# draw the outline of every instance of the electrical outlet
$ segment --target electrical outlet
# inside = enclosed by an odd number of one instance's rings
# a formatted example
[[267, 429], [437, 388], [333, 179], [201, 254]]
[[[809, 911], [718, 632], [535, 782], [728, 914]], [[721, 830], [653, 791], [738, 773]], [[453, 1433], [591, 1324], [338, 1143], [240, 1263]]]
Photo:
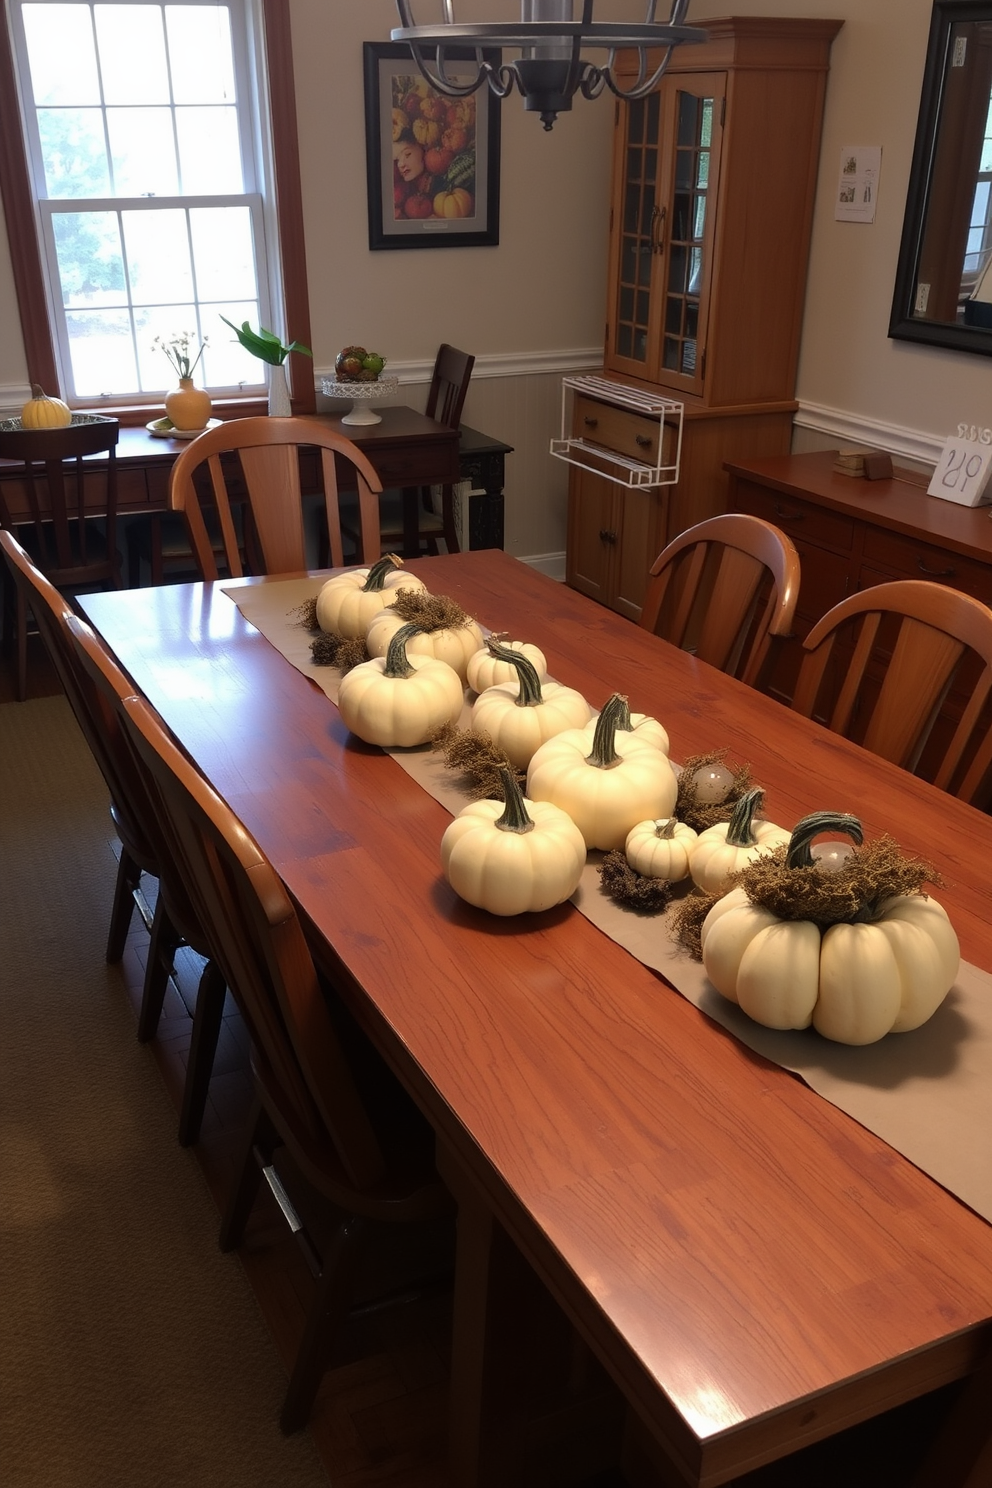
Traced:
[[918, 284], [914, 309], [916, 313], [921, 315], [926, 313], [930, 290], [930, 286], [927, 282]]

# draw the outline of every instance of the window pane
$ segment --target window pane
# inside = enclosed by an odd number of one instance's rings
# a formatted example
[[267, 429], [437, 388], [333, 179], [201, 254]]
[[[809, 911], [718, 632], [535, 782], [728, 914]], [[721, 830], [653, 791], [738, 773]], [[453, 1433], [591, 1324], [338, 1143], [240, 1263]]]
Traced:
[[95, 105], [100, 103], [99, 84], [92, 27], [88, 6], [77, 5], [25, 5], [22, 9], [35, 105]]
[[229, 11], [224, 6], [166, 6], [166, 19], [174, 99], [177, 104], [227, 103], [236, 100]]
[[243, 193], [244, 185], [236, 108], [232, 107], [182, 108], [175, 111], [183, 194], [204, 194]]
[[[135, 335], [141, 391], [146, 392], [167, 392], [178, 385], [178, 375], [161, 347], [154, 344], [157, 338], [168, 344], [185, 332], [189, 335], [191, 361], [195, 357], [200, 338], [196, 329], [196, 310], [190, 302], [182, 305], [152, 306], [135, 311]], [[193, 373], [197, 386], [202, 386], [204, 377], [202, 359]]]
[[95, 18], [105, 102], [109, 104], [169, 104], [169, 87], [161, 13], [156, 5], [95, 5]]
[[155, 211], [126, 211], [122, 213], [122, 220], [129, 280], [135, 305], [163, 304], [182, 304], [193, 299], [193, 281], [188, 238], [186, 214], [182, 209]]
[[95, 109], [39, 109], [37, 116], [48, 198], [106, 197], [111, 194], [101, 111]]
[[66, 306], [120, 305], [126, 300], [124, 271], [117, 214], [112, 212], [90, 212], [86, 213], [58, 213], [54, 215], [53, 224], [63, 302]]
[[137, 387], [137, 376], [129, 316], [126, 310], [115, 311], [100, 310], [96, 311], [71, 311], [66, 316], [75, 390], [80, 396], [96, 396], [126, 392]]
[[192, 208], [189, 213], [197, 294], [201, 300], [229, 299], [232, 295], [254, 302], [257, 296], [257, 285], [249, 210], [244, 206], [221, 208]]
[[253, 328], [258, 328], [258, 301], [226, 301], [203, 307], [201, 323], [204, 332], [210, 339], [204, 355], [204, 380], [213, 386], [261, 385], [266, 381], [265, 366], [259, 359], [249, 355], [241, 346], [228, 326], [222, 322], [221, 315], [239, 327], [247, 319]]
[[166, 108], [117, 108], [106, 110], [113, 163], [115, 196], [132, 196], [177, 195], [178, 185], [171, 110]]

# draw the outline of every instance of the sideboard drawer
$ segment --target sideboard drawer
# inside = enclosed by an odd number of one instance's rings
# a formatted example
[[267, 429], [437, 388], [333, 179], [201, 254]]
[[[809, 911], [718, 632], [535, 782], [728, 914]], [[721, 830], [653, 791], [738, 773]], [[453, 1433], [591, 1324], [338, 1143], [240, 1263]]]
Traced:
[[905, 535], [874, 527], [868, 527], [865, 534], [864, 547], [864, 560], [882, 564], [907, 578], [933, 580], [964, 591], [987, 604], [992, 604], [992, 569], [974, 560]]
[[659, 419], [606, 404], [581, 396], [576, 396], [573, 412], [573, 435], [612, 450], [648, 465], [657, 465], [659, 458], [659, 445], [662, 429]]
[[748, 481], [737, 480], [732, 491], [739, 509], [772, 523], [794, 539], [801, 538], [815, 546], [827, 547], [843, 553], [850, 553], [854, 543], [855, 524], [853, 519], [820, 506]]

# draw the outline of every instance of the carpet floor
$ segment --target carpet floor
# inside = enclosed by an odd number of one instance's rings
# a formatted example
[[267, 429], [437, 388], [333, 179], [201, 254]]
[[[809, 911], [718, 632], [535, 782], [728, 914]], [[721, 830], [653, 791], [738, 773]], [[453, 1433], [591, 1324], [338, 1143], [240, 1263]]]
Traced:
[[286, 1378], [237, 1257], [218, 1251], [216, 1210], [194, 1156], [176, 1144], [175, 1115], [148, 1048], [140, 1048], [120, 971], [103, 960], [116, 866], [106, 790], [63, 697], [0, 705], [0, 1390], [0, 1482], [9, 1488], [323, 1488], [329, 1484], [309, 1434], [283, 1439], [273, 1418]]

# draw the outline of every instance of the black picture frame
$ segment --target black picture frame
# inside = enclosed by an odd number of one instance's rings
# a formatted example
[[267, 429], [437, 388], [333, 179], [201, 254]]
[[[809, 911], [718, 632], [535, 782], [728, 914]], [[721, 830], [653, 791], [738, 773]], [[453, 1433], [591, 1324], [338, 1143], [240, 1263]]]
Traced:
[[[448, 247], [497, 246], [499, 241], [500, 151], [500, 102], [486, 85], [459, 101], [437, 93], [418, 71], [408, 45], [367, 42], [363, 44], [369, 233], [370, 250], [438, 249]], [[465, 76], [475, 75], [475, 54], [465, 54]], [[445, 52], [449, 71], [457, 75], [457, 52]], [[486, 52], [486, 58], [498, 66], [500, 53]], [[420, 157], [420, 175], [412, 175]], [[415, 100], [429, 105], [423, 113]]]
[[917, 310], [919, 266], [924, 240], [935, 207], [933, 198], [934, 170], [940, 148], [940, 134], [948, 57], [955, 23], [992, 21], [992, 0], [934, 0], [918, 121], [888, 332], [890, 338], [953, 350], [992, 356], [992, 325], [969, 318], [966, 322], [930, 319]]

